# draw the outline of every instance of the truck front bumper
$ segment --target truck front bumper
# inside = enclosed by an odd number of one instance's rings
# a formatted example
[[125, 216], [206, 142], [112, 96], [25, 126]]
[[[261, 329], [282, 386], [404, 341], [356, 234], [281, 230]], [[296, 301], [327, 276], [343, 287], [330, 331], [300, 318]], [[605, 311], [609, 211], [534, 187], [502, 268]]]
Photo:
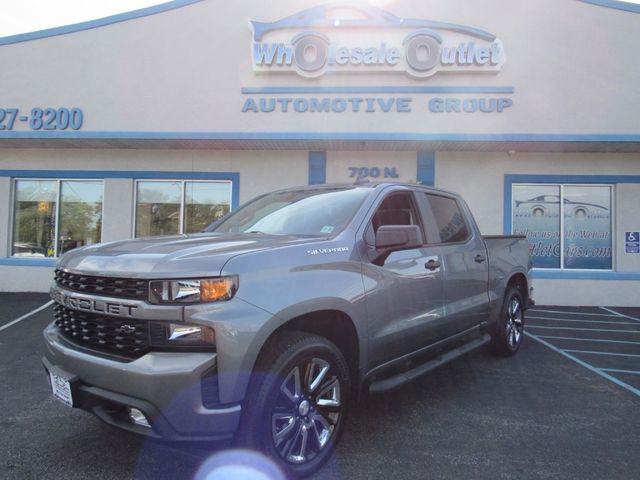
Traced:
[[109, 424], [148, 436], [171, 441], [222, 441], [231, 439], [238, 426], [241, 412], [241, 404], [210, 405], [206, 398], [212, 382], [216, 382], [216, 353], [152, 352], [132, 361], [125, 361], [83, 352], [59, 335], [57, 327], [52, 324], [45, 329], [44, 336], [46, 349], [43, 364], [49, 376], [52, 372], [57, 378], [68, 381], [73, 399], [73, 406], [91, 412]]

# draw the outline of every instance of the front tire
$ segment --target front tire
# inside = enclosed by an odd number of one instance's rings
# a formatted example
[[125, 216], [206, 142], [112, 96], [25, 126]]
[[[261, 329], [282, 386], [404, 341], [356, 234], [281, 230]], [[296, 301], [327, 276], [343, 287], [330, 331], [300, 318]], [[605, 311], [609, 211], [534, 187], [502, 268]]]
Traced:
[[239, 444], [265, 453], [278, 462], [285, 471], [295, 477], [307, 476], [317, 470], [330, 456], [343, 429], [351, 392], [349, 369], [340, 350], [326, 338], [301, 332], [284, 332], [268, 342], [258, 360], [243, 408], [243, 414], [237, 438]]
[[506, 293], [502, 309], [500, 313], [492, 339], [491, 345], [493, 352], [501, 356], [512, 356], [516, 354], [519, 349], [523, 339], [524, 333], [524, 304], [521, 291], [515, 287], [510, 287]]

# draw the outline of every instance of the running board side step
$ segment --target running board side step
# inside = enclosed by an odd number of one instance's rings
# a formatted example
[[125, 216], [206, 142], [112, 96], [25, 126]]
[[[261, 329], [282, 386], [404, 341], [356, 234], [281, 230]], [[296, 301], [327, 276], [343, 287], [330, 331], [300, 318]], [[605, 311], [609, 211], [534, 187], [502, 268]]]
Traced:
[[483, 336], [445, 353], [423, 364], [419, 365], [412, 369], [384, 379], [372, 382], [369, 387], [369, 393], [380, 393], [397, 388], [416, 379], [440, 366], [445, 364], [463, 355], [481, 347], [487, 344], [491, 341], [490, 335], [484, 334]]

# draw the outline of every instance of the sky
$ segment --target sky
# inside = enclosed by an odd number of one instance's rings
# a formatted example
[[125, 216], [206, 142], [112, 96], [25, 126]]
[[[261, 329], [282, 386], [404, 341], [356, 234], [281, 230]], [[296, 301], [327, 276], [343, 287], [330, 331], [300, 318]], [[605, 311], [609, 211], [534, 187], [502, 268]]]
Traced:
[[0, 37], [72, 24], [108, 16], [166, 2], [168, 0], [0, 0]]
[[[0, 0], [0, 37], [61, 26], [90, 20], [142, 8], [166, 2], [168, 0]], [[640, 3], [640, 0], [626, 0], [631, 3]], [[380, 0], [375, 1], [371, 3], [380, 3]], [[323, 0], [318, 3], [325, 3]]]

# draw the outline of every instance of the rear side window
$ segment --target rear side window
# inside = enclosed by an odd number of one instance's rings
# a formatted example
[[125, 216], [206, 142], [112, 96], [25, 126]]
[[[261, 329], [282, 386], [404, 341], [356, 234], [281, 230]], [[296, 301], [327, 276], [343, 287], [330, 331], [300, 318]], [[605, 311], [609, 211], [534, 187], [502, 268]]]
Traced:
[[427, 199], [433, 216], [432, 221], [435, 222], [440, 238], [440, 243], [456, 243], [466, 241], [469, 237], [469, 229], [465, 222], [465, 218], [456, 200], [452, 198], [430, 194], [426, 194]]

